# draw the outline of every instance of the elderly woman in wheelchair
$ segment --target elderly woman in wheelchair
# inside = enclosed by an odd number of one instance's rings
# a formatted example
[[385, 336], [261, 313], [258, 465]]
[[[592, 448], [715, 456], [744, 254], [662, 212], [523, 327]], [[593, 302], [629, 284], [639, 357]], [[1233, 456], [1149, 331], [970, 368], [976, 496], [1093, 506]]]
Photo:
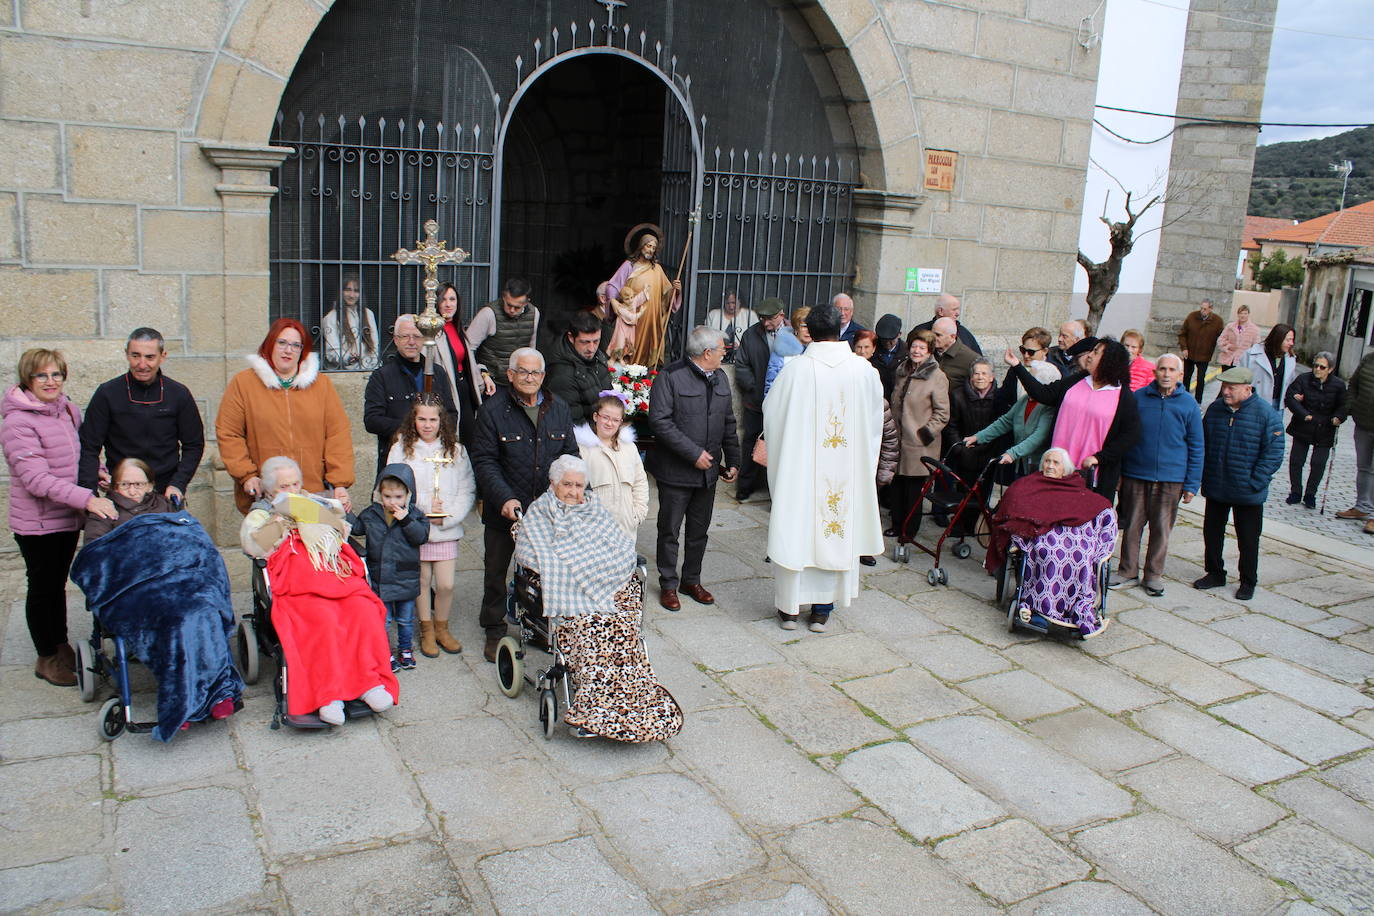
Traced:
[[[568, 705], [564, 720], [580, 738], [599, 736], [627, 742], [662, 740], [676, 735], [683, 725], [683, 713], [672, 695], [657, 682], [639, 633], [642, 614], [642, 579], [636, 575], [635, 542], [613, 519], [587, 485], [586, 464], [578, 457], [565, 455], [552, 462], [549, 489], [532, 503], [516, 527], [515, 559], [517, 567], [513, 609], [523, 638], [528, 634], [548, 648], [555, 661], [532, 682], [541, 689], [541, 719], [548, 738], [557, 722], [558, 696], [553, 687], [561, 685]], [[498, 671], [504, 691], [511, 696], [519, 694], [524, 656], [523, 642], [509, 637], [498, 650]]]
[[273, 728], [283, 722], [297, 728], [321, 728], [390, 708], [399, 698], [399, 686], [390, 664], [390, 649], [385, 626], [385, 607], [368, 586], [365, 565], [346, 538], [350, 528], [338, 500], [301, 493], [301, 469], [292, 459], [278, 456], [264, 462], [261, 471], [265, 495], [252, 506], [240, 529], [242, 549], [254, 559], [254, 611], [240, 624], [239, 645], [251, 683], [256, 680], [258, 651], [278, 659], [276, 690], [278, 705]]

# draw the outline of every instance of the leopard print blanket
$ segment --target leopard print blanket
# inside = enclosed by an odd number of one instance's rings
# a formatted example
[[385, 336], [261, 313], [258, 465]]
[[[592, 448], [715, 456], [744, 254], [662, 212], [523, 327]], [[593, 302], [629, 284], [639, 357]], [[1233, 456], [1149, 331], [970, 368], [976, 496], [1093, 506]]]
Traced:
[[639, 635], [642, 615], [642, 584], [634, 578], [615, 595], [616, 612], [560, 619], [556, 637], [577, 690], [565, 717], [566, 723], [617, 741], [638, 743], [670, 738], [682, 730], [684, 715], [675, 698], [657, 681]]

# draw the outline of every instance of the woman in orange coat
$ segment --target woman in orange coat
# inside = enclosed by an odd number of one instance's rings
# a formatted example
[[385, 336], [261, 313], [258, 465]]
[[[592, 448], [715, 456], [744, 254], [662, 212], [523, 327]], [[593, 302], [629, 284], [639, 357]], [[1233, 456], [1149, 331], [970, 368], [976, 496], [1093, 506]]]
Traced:
[[320, 374], [318, 356], [312, 352], [312, 341], [299, 321], [282, 317], [273, 323], [256, 354], [247, 356], [250, 365], [231, 379], [220, 405], [216, 425], [220, 456], [236, 483], [235, 500], [240, 513], [247, 513], [253, 501], [265, 492], [260, 476], [261, 463], [272, 456], [283, 455], [294, 459], [301, 468], [303, 490], [331, 495], [352, 510], [347, 488], [355, 482], [353, 446], [350, 425], [338, 395], [329, 378]]

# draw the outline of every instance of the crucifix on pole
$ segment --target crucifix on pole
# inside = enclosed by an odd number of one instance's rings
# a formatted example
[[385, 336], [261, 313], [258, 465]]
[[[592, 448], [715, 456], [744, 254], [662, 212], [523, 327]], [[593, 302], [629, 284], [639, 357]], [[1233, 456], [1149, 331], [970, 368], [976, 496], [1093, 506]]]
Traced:
[[444, 320], [436, 310], [437, 291], [438, 287], [437, 272], [439, 264], [458, 264], [468, 258], [468, 253], [460, 248], [447, 249], [446, 242], [438, 239], [439, 224], [431, 218], [422, 225], [426, 238], [417, 241], [415, 250], [400, 249], [391, 256], [401, 265], [420, 265], [424, 268], [425, 311], [416, 318], [417, 328], [424, 338], [425, 363], [424, 372], [424, 392], [430, 392], [433, 386], [433, 363], [435, 342], [444, 325]]

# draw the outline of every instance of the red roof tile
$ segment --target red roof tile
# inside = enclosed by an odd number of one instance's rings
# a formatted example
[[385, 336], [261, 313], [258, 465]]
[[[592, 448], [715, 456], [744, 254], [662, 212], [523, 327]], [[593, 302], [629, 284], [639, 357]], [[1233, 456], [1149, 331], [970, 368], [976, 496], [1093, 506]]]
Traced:
[[1276, 230], [1257, 236], [1257, 240], [1310, 245], [1319, 243], [1327, 245], [1358, 247], [1374, 245], [1374, 200], [1299, 223], [1285, 229]]
[[1245, 219], [1242, 250], [1259, 250], [1260, 246], [1256, 238], [1268, 238], [1270, 233], [1279, 231], [1295, 225], [1292, 219], [1263, 217], [1247, 215]]

